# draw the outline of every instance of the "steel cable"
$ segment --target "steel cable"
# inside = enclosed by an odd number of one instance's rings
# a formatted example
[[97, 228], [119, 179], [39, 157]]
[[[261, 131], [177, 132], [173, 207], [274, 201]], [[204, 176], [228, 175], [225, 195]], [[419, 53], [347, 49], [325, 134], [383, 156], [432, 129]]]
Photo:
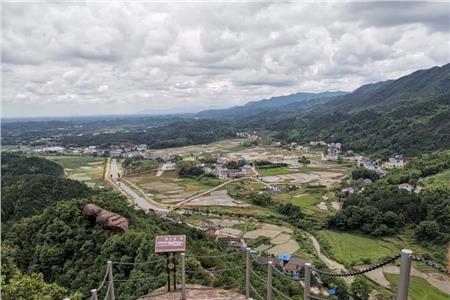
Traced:
[[269, 265], [267, 263], [263, 263], [258, 261], [256, 257], [252, 254], [250, 253], [251, 258], [255, 261], [253, 262], [255, 262], [260, 265]]
[[163, 259], [159, 259], [150, 261], [142, 262], [123, 262], [113, 261], [112, 264], [119, 265], [145, 265], [153, 263], [166, 261], [170, 259], [171, 258], [165, 258]]
[[242, 252], [235, 252], [226, 254], [218, 255], [206, 255], [202, 256], [198, 255], [195, 255], [191, 253], [187, 254], [187, 257], [202, 258], [222, 258], [242, 254]]
[[139, 277], [131, 279], [114, 279], [114, 282], [120, 282], [135, 281], [146, 280], [155, 279], [163, 276], [167, 276], [167, 274], [163, 273], [159, 274], [161, 275], [146, 277]]
[[290, 300], [291, 300], [291, 298], [283, 293], [279, 290], [272, 286], [274, 285], [271, 285], [271, 286], [272, 290], [276, 292], [285, 299]]
[[[273, 266], [273, 270], [277, 272], [279, 274], [287, 279], [293, 280], [294, 281], [298, 281], [294, 279], [289, 275], [279, 270], [278, 268], [274, 267]], [[300, 280], [300, 277], [299, 278]]]
[[104, 300], [107, 300], [107, 296], [108, 297], [111, 285], [111, 282], [109, 282], [107, 290], [105, 295]]
[[258, 296], [259, 299], [265, 300], [265, 298], [258, 293], [256, 289], [256, 288], [253, 287], [253, 285], [249, 284], [250, 289], [252, 290], [254, 294]]
[[241, 269], [242, 270], [243, 270], [245, 266], [238, 266], [234, 267], [225, 269], [213, 270], [210, 271], [202, 269], [202, 270], [195, 271], [191, 270], [186, 270], [185, 272], [188, 274], [194, 274], [211, 273], [220, 273], [228, 271], [237, 270]]
[[108, 268], [107, 266], [106, 271], [104, 277], [102, 281], [97, 289], [97, 291], [102, 289], [104, 284], [106, 281], [108, 274]]

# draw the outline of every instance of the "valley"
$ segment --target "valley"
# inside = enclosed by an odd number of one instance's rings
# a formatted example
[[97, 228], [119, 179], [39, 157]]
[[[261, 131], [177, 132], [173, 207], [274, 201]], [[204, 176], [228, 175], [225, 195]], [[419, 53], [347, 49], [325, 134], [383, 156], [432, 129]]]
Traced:
[[[279, 256], [288, 255], [325, 264], [330, 270], [343, 271], [360, 268], [396, 254], [403, 248], [412, 248], [421, 253], [428, 250], [401, 236], [377, 239], [360, 234], [335, 231], [326, 228], [327, 219], [339, 212], [343, 203], [340, 194], [345, 182], [351, 180], [355, 163], [323, 160], [323, 148], [288, 148], [261, 142], [256, 145], [248, 146], [253, 140], [242, 138], [215, 142], [211, 144], [161, 149], [151, 153], [156, 160], [149, 170], [143, 169], [140, 164], [146, 164], [147, 160], [136, 160], [129, 166], [144, 171], [136, 174], [125, 164], [126, 159], [114, 158], [90, 160], [68, 156], [45, 156], [65, 167], [66, 176], [79, 180], [87, 179], [74, 176], [94, 165], [97, 169], [105, 167], [104, 186], [110, 186], [126, 195], [132, 205], [151, 214], [160, 214], [172, 220], [204, 232], [213, 238], [226, 240], [234, 247], [249, 247], [259, 255]], [[206, 172], [196, 176], [182, 176], [179, 169], [187, 163], [190, 167], [199, 166], [205, 171], [219, 168], [223, 165], [241, 161], [251, 166], [249, 173], [233, 178], [220, 178], [208, 176]], [[389, 293], [392, 287], [388, 280], [394, 277], [393, 266], [366, 277], [378, 292]], [[291, 224], [278, 210], [277, 205], [287, 205], [298, 207], [304, 215], [304, 222], [301, 226]], [[441, 293], [449, 293], [444, 288], [446, 280], [441, 277], [428, 281], [428, 277], [423, 277], [426, 282]], [[272, 204], [255, 202], [255, 196], [270, 194]], [[421, 184], [429, 184], [445, 176], [445, 172], [424, 179]], [[258, 161], [271, 162], [275, 167], [258, 168]], [[344, 280], [349, 286], [354, 281], [354, 277], [349, 277]], [[424, 269], [433, 278], [437, 274]], [[309, 163], [300, 163], [300, 158], [307, 159]]]
[[[277, 278], [273, 283], [276, 290], [297, 300], [303, 295], [305, 262], [313, 264], [311, 289], [315, 295], [329, 299], [391, 299], [397, 292], [400, 269], [397, 257], [401, 249], [411, 249], [414, 254], [409, 295], [412, 300], [448, 299], [450, 282], [444, 271], [448, 260], [450, 191], [449, 186], [450, 154], [448, 136], [448, 89], [443, 88], [450, 64], [414, 73], [394, 80], [361, 87], [350, 93], [298, 93], [222, 110], [210, 110], [171, 118], [148, 116], [130, 116], [106, 119], [16, 122], [3, 122], [2, 175], [2, 221], [6, 233], [2, 245], [6, 250], [7, 290], [14, 294], [14, 285], [24, 279], [32, 281], [46, 292], [48, 284], [57, 296], [70, 295], [74, 299], [87, 298], [92, 287], [102, 280], [105, 261], [111, 259], [116, 262], [117, 293], [134, 299], [158, 292], [165, 283], [163, 265], [142, 266], [159, 257], [153, 252], [156, 234], [186, 234], [188, 241], [188, 284], [195, 290], [198, 285], [210, 289], [233, 287], [228, 293], [245, 293], [242, 253], [248, 251], [256, 264], [253, 275], [266, 277], [263, 265], [273, 259]], [[356, 273], [382, 261], [388, 261], [374, 271], [362, 274]], [[266, 287], [261, 283], [255, 285], [253, 293], [266, 293]], [[220, 255], [236, 255], [236, 258], [219, 262]], [[144, 285], [138, 283], [143, 278], [159, 278]], [[390, 100], [383, 106], [376, 101], [380, 96]], [[430, 87], [418, 90], [411, 80]], [[332, 277], [327, 272], [346, 273]], [[400, 91], [391, 91], [398, 85]]]

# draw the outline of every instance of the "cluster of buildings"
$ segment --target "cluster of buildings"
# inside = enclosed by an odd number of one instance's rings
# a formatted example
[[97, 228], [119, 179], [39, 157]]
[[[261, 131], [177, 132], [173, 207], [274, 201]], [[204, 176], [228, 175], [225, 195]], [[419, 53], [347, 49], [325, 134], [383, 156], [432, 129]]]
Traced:
[[258, 136], [256, 131], [250, 132], [245, 131], [243, 132], [237, 132], [236, 135], [239, 138], [244, 138], [252, 140], [256, 140], [259, 139], [259, 136]]
[[212, 166], [203, 166], [203, 170], [204, 170], [206, 174], [210, 174], [220, 179], [236, 178], [241, 177], [248, 177], [256, 175], [254, 170], [252, 166], [247, 163], [237, 169], [233, 169], [227, 168], [227, 164], [233, 161], [238, 162], [238, 160], [225, 157], [218, 157], [216, 163]]
[[326, 154], [322, 154], [322, 160], [333, 161], [337, 161], [341, 152], [341, 143], [331, 143], [327, 144], [327, 152]]

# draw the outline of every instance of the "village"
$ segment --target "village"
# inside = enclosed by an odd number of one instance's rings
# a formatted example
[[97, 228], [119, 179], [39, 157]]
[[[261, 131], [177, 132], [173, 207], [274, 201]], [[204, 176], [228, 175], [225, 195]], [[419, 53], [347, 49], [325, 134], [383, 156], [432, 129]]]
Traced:
[[[340, 194], [360, 193], [373, 182], [370, 178], [352, 179], [351, 172], [357, 168], [367, 170], [383, 177], [392, 170], [404, 168], [410, 161], [398, 155], [390, 157], [385, 160], [374, 160], [344, 148], [341, 143], [318, 141], [312, 141], [307, 144], [287, 143], [283, 141], [265, 142], [255, 133], [240, 132], [234, 138], [203, 145], [195, 145], [162, 149], [151, 149], [145, 145], [136, 145], [125, 143], [104, 148], [94, 145], [85, 147], [35, 146], [26, 151], [60, 162], [72, 159], [86, 162], [74, 169], [66, 168], [67, 177], [85, 182], [92, 187], [92, 180], [101, 188], [105, 179], [110, 173], [102, 171], [104, 166], [110, 169], [113, 162], [117, 165], [116, 188], [130, 195], [130, 202], [138, 209], [143, 207], [150, 215], [155, 213], [175, 223], [190, 226], [223, 243], [233, 251], [241, 252], [249, 249], [256, 261], [263, 264], [272, 259], [277, 271], [301, 283], [303, 263], [319, 258], [328, 268], [338, 271], [348, 270], [344, 265], [323, 253], [316, 237], [301, 230], [283, 220], [283, 216], [268, 208], [253, 203], [252, 195], [268, 195], [275, 203], [296, 205], [304, 212], [305, 218], [320, 221], [341, 210]], [[318, 277], [314, 277], [313, 289], [325, 296], [335, 292], [324, 285]], [[420, 187], [404, 183], [397, 187], [412, 193], [420, 191]], [[180, 171], [186, 167], [195, 169], [194, 175], [183, 176]], [[381, 257], [382, 253], [371, 251], [375, 259]], [[396, 250], [387, 242], [389, 253]], [[330, 238], [338, 233], [329, 231]]]

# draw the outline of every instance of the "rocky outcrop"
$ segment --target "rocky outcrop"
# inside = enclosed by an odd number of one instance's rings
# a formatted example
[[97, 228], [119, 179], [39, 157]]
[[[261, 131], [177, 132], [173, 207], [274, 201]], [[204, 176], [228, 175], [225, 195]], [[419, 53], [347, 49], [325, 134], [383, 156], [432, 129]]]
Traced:
[[83, 216], [88, 219], [93, 220], [99, 225], [106, 229], [116, 231], [123, 232], [128, 230], [129, 223], [127, 219], [120, 215], [109, 211], [102, 208], [94, 204], [86, 204], [83, 210]]

